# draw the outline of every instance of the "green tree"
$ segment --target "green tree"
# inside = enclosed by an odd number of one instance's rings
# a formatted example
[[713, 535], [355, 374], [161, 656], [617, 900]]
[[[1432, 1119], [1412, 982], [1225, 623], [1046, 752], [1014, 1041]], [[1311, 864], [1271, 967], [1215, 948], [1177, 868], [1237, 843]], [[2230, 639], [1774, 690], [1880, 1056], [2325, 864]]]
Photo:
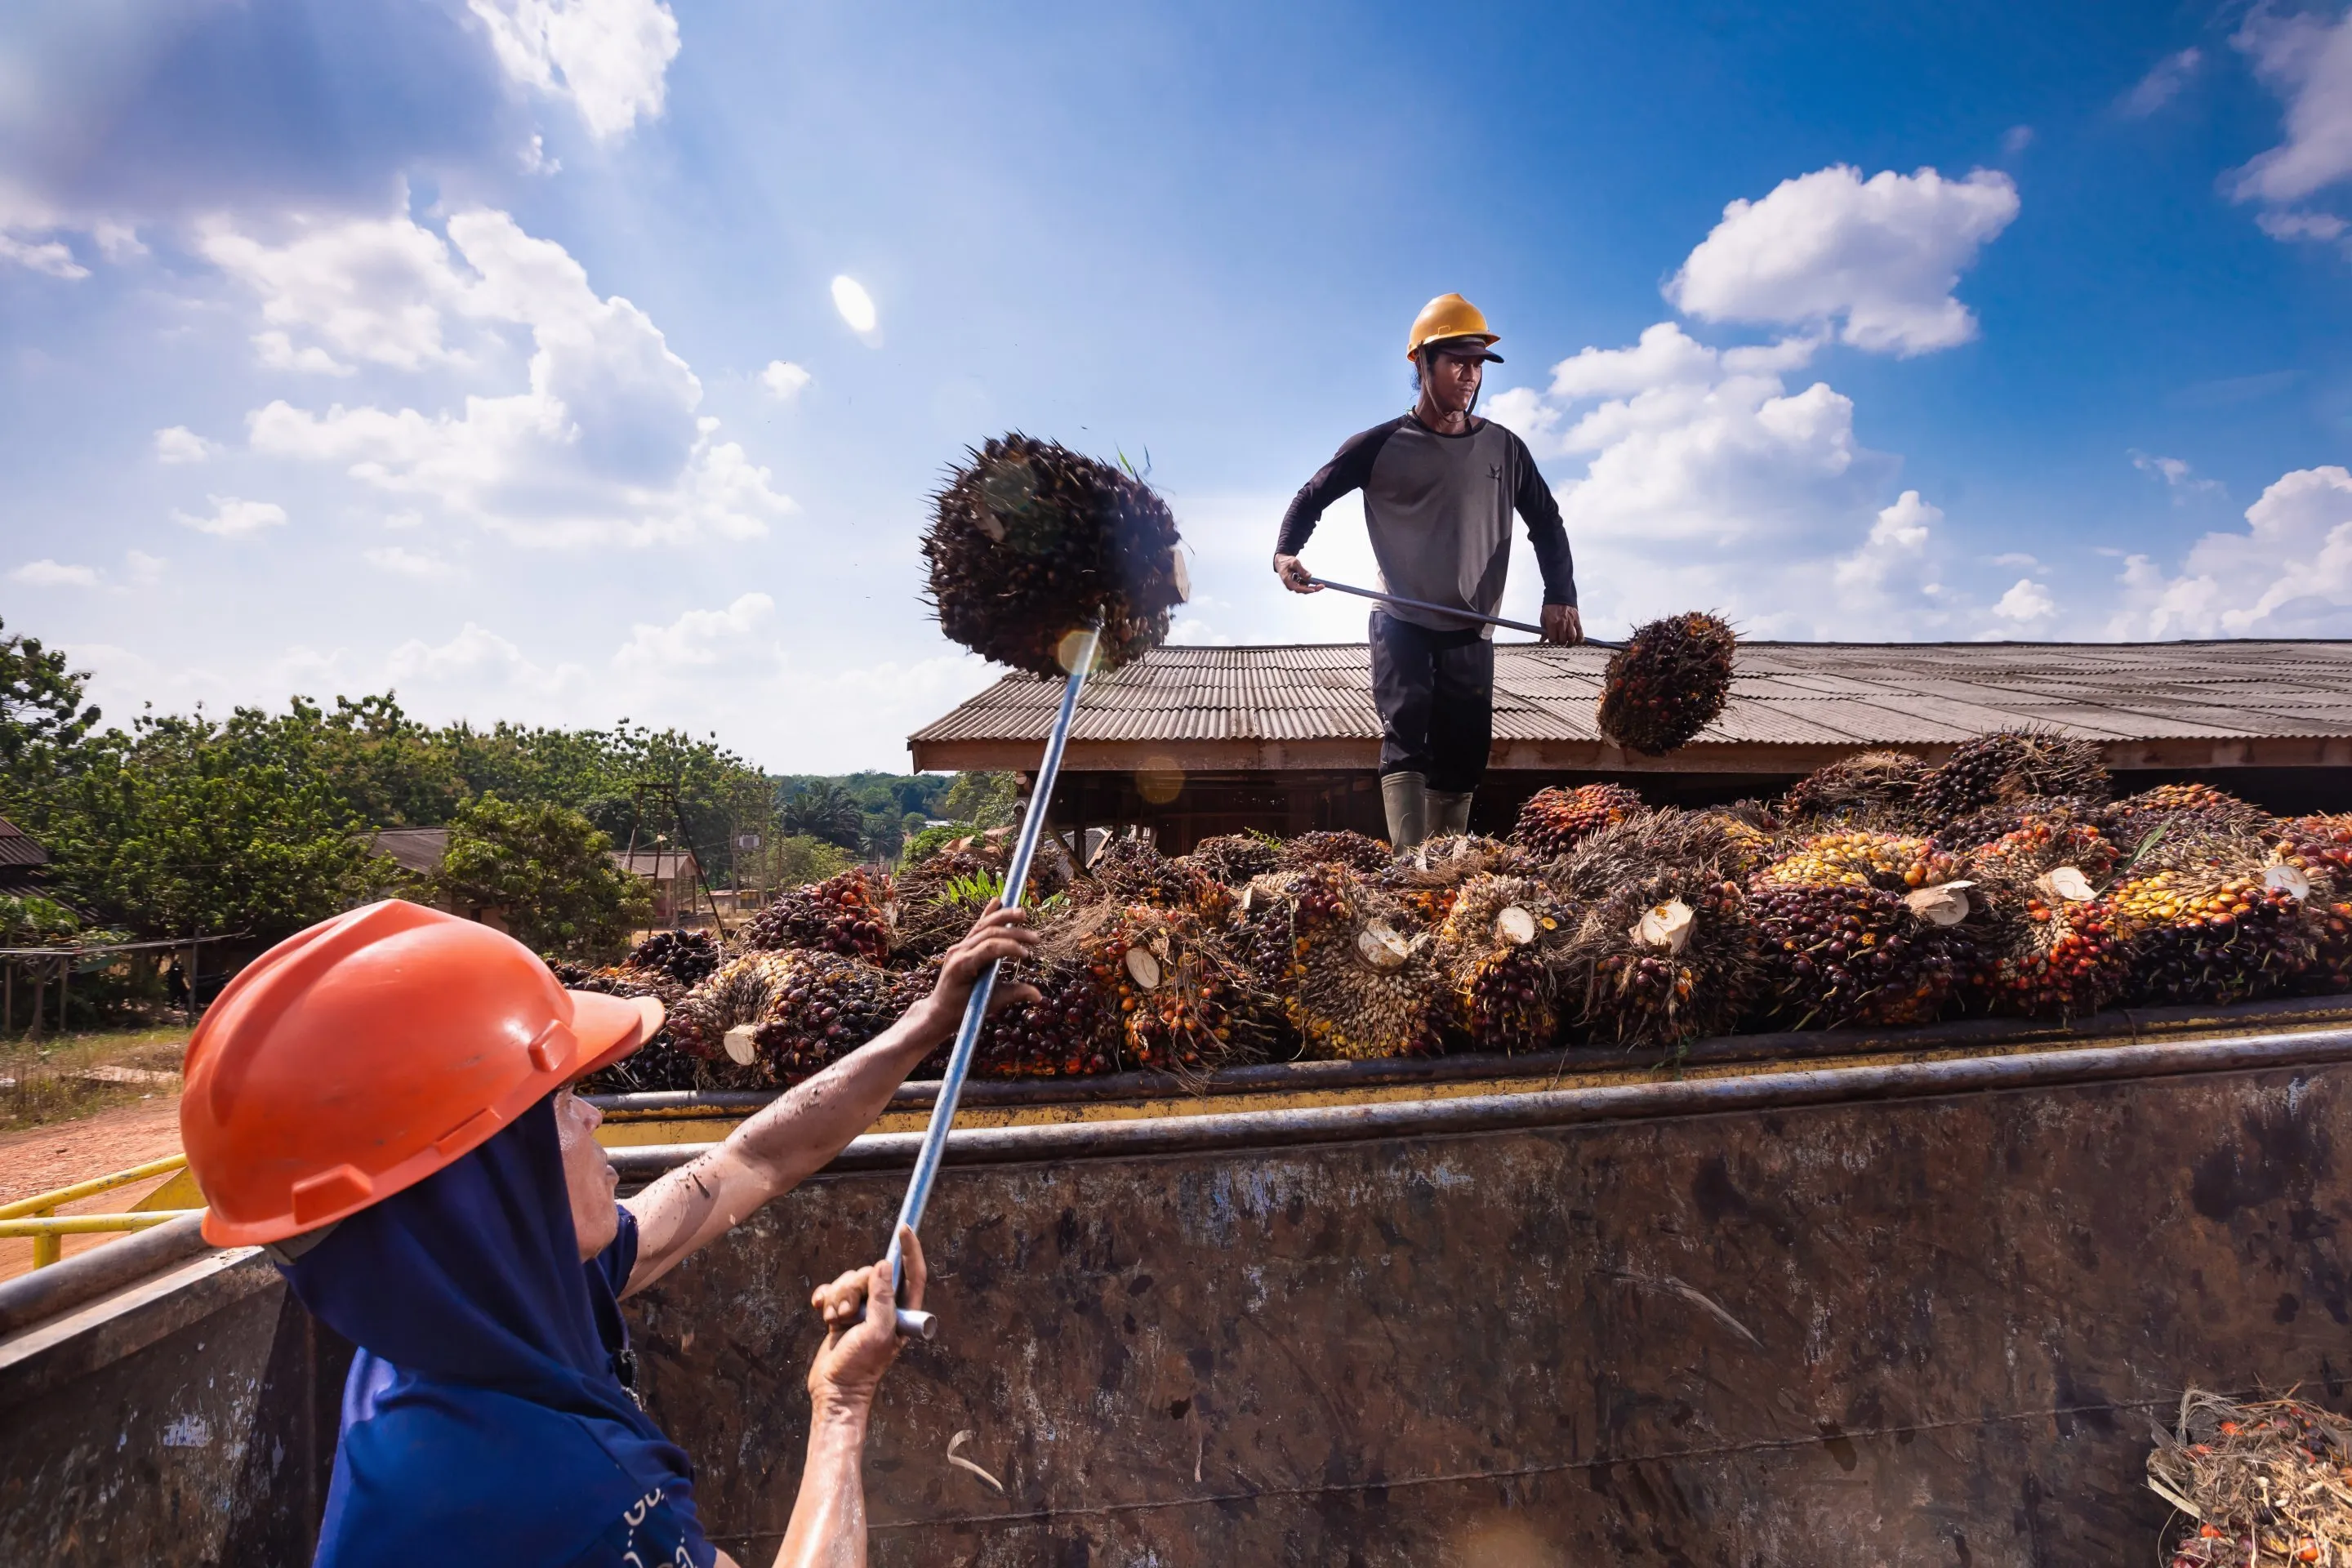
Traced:
[[640, 879], [616, 867], [610, 858], [611, 840], [581, 812], [551, 802], [511, 803], [486, 794], [464, 805], [452, 823], [447, 853], [431, 879], [436, 894], [458, 909], [497, 911], [512, 935], [534, 950], [555, 956], [591, 959], [616, 956], [625, 948], [630, 932], [650, 914], [650, 895]]
[[1008, 772], [965, 772], [958, 774], [939, 801], [940, 815], [982, 829], [1010, 825], [1020, 799], [1017, 775]]
[[777, 888], [789, 889], [822, 881], [846, 869], [856, 862], [847, 851], [827, 841], [805, 836], [787, 837], [775, 845], [772, 866]]
[[787, 835], [814, 837], [847, 848], [857, 848], [866, 823], [856, 802], [840, 784], [825, 780], [816, 780], [799, 786], [782, 803], [779, 823]]
[[14, 813], [27, 805], [26, 796], [69, 771], [101, 716], [97, 705], [84, 703], [87, 672], [69, 669], [64, 652], [47, 648], [37, 638], [16, 635], [0, 637], [0, 792]]

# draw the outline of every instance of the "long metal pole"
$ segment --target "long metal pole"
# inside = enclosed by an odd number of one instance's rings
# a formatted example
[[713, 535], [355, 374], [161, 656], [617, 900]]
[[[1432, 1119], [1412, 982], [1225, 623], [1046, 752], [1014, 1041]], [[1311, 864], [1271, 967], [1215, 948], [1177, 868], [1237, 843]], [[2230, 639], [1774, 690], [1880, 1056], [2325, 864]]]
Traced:
[[[1314, 585], [1383, 603], [1439, 613], [1458, 618], [1485, 623], [1500, 627], [1544, 636], [1542, 626], [1363, 588], [1317, 577], [1309, 577]], [[1586, 645], [1619, 650], [1625, 645], [1588, 637], [1582, 639]]]
[[[890, 1240], [887, 1257], [895, 1289], [903, 1287], [904, 1272], [899, 1226], [919, 1231], [1001, 967], [1001, 962], [992, 963], [976, 982], [941, 1080], [940, 1088]], [[1033, 859], [1042, 833], [1080, 696], [1099, 644], [1098, 627], [1087, 631], [1080, 641], [1008, 867], [1001, 900], [1006, 908], [1016, 907], [1023, 900]], [[928, 1340], [937, 1333], [935, 1315], [901, 1308], [897, 1314], [900, 1334]]]

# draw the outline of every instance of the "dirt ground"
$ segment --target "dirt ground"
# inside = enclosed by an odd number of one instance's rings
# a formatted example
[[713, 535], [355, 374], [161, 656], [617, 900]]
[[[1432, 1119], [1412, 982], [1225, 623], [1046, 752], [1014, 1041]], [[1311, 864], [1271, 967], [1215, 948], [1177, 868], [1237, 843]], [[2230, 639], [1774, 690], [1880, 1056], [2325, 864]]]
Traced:
[[[110, 1109], [82, 1119], [0, 1134], [0, 1203], [5, 1203], [179, 1152], [178, 1095], [156, 1094], [153, 1098]], [[162, 1184], [160, 1178], [110, 1191], [63, 1208], [62, 1213], [122, 1212]], [[33, 1243], [28, 1239], [0, 1239], [0, 1280], [30, 1269]], [[67, 1237], [63, 1252], [68, 1257], [128, 1233]]]

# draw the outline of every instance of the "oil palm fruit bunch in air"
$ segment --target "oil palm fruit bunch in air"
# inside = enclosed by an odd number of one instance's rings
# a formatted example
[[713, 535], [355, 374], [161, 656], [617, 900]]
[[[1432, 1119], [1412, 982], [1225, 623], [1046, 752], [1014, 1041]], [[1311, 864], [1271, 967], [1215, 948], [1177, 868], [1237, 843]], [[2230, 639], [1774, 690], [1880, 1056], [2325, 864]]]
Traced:
[[626, 964], [634, 969], [662, 973], [683, 987], [690, 987], [714, 973], [725, 958], [717, 937], [708, 931], [673, 931], [654, 933], [630, 952]]
[[1360, 872], [1378, 872], [1392, 858], [1388, 844], [1350, 830], [1311, 830], [1286, 841], [1280, 853], [1283, 867], [1297, 868], [1323, 864], [1340, 866]]
[[1913, 809], [1919, 821], [1941, 824], [1991, 805], [2039, 796], [2079, 796], [2103, 802], [2109, 795], [2108, 777], [2095, 743], [2025, 729], [2000, 731], [1962, 742], [1916, 786]]
[[1344, 867], [1323, 862], [1259, 879], [1247, 889], [1238, 909], [1252, 968], [1263, 988], [1280, 998], [1288, 1020], [1310, 1056], [1358, 1058], [1433, 1054], [1438, 1049], [1442, 983], [1429, 953], [1426, 931], [1414, 931], [1405, 912]]
[[1729, 698], [1736, 639], [1729, 625], [1713, 615], [1693, 612], [1652, 622], [1637, 629], [1625, 647], [1612, 654], [1606, 669], [1597, 723], [1604, 736], [1627, 748], [1651, 755], [1664, 754], [1687, 742], [1719, 716]]
[[1849, 820], [1864, 826], [1891, 826], [1903, 817], [1930, 770], [1926, 763], [1908, 752], [1874, 750], [1822, 767], [1790, 788], [1779, 803], [1778, 815], [1786, 821], [1816, 826]]
[[879, 963], [889, 957], [898, 917], [895, 891], [889, 877], [873, 875], [860, 866], [782, 896], [755, 916], [742, 933], [745, 948], [755, 951], [807, 947]]
[[1994, 1012], [2067, 1019], [2087, 1016], [2114, 1002], [2124, 992], [2128, 972], [2113, 903], [2098, 892], [2118, 860], [2116, 848], [2097, 826], [2063, 809], [2030, 821], [1968, 856], [1968, 874], [1990, 912], [1991, 927], [1979, 951], [1975, 985], [1985, 1005]]
[[756, 1065], [768, 1084], [784, 1088], [799, 1083], [886, 1031], [930, 989], [932, 977], [889, 971], [862, 959], [814, 951], [796, 952], [761, 1019], [751, 1029], [749, 1045]]
[[2315, 889], [2301, 868], [2277, 862], [2258, 837], [2192, 826], [2144, 840], [2112, 895], [2118, 930], [2125, 939], [2129, 967], [2128, 994], [2136, 1001], [2156, 1004], [2227, 1004], [2280, 994], [2297, 984], [2316, 956], [2317, 940], [2302, 907]]
[[1559, 955], [1565, 1004], [1594, 1039], [1627, 1046], [1669, 1047], [1732, 1029], [1754, 1001], [1760, 978], [1757, 934], [1735, 867], [1741, 842], [1729, 826], [1755, 830], [1738, 819], [1668, 810], [1637, 816], [1588, 837], [1549, 873], [1552, 886], [1579, 914]]
[[1546, 952], [1559, 941], [1560, 914], [1549, 889], [1535, 879], [1481, 872], [1461, 883], [1435, 938], [1435, 962], [1451, 993], [1455, 1021], [1477, 1049], [1515, 1053], [1540, 1049], [1555, 1042], [1561, 1024], [1555, 980]]
[[2352, 991], [2352, 813], [2299, 816], [2278, 823], [2275, 858], [2305, 874], [2312, 889], [2305, 903], [2305, 917], [2315, 946], [2307, 984], [2326, 994]]
[[1953, 861], [1927, 840], [1848, 830], [1810, 838], [1756, 875], [1749, 895], [1769, 993], [1778, 1015], [1792, 1026], [1905, 1026], [1930, 1022], [1951, 1004], [1972, 963], [1982, 915]]
[[1643, 809], [1639, 793], [1624, 785], [1601, 782], [1570, 788], [1549, 787], [1538, 790], [1522, 807], [1512, 834], [1511, 843], [1539, 861], [1552, 859], [1569, 852], [1586, 837]]
[[946, 636], [986, 658], [1043, 677], [1065, 675], [1074, 637], [1099, 622], [1102, 633], [1097, 657], [1105, 668], [1121, 666], [1165, 640], [1172, 609], [1189, 595], [1177, 525], [1168, 504], [1139, 476], [1054, 444], [1013, 432], [972, 449], [934, 499], [934, 516], [923, 540], [930, 598]]

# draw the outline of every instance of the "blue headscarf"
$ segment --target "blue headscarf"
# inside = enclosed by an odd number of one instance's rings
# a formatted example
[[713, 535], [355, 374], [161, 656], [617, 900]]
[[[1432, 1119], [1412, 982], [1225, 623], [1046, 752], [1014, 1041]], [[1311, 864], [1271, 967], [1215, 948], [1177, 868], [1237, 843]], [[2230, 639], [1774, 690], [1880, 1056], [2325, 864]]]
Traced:
[[572, 1563], [634, 1506], [664, 1493], [691, 1510], [691, 1466], [619, 1384], [597, 1321], [619, 1321], [612, 1288], [595, 1264], [580, 1261], [551, 1096], [474, 1151], [417, 1184], [357, 1213], [283, 1270], [294, 1292], [317, 1317], [360, 1347], [345, 1389], [341, 1432], [316, 1562], [320, 1568], [366, 1568], [455, 1560], [545, 1568]]

